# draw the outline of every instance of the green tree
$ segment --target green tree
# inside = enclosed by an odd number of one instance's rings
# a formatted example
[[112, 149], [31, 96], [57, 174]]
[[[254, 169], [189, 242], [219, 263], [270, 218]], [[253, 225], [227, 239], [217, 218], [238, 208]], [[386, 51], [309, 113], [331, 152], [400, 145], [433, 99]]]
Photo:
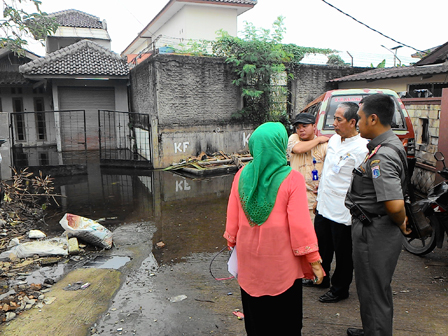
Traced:
[[328, 65], [339, 66], [349, 66], [349, 64], [345, 63], [345, 62], [339, 55], [335, 54], [330, 54], [332, 55], [328, 55], [328, 59], [326, 64]]
[[[24, 48], [28, 43], [26, 39], [31, 37], [42, 42], [47, 35], [55, 32], [58, 26], [56, 22], [53, 18], [48, 17], [46, 13], [40, 10], [41, 1], [37, 0], [2, 0], [3, 17], [0, 21], [0, 29], [2, 33], [0, 37], [0, 48], [7, 48], [18, 54], [24, 54]], [[30, 3], [35, 9], [35, 12], [31, 12], [24, 8]]]
[[370, 67], [373, 68], [385, 68], [386, 63], [386, 59], [385, 59], [379, 63], [376, 67], [371, 63]]
[[280, 121], [286, 124], [288, 120], [286, 108], [282, 109], [275, 108], [280, 96], [285, 96], [285, 86], [278, 83], [293, 79], [294, 71], [305, 55], [312, 53], [319, 53], [326, 54], [335, 52], [329, 49], [307, 48], [291, 44], [282, 44], [283, 36], [285, 31], [283, 17], [279, 17], [273, 24], [272, 30], [255, 27], [252, 23], [245, 23], [243, 34], [242, 38], [231, 36], [226, 32], [220, 30], [218, 39], [212, 45], [214, 55], [224, 57], [231, 66], [235, 74], [233, 84], [241, 88], [244, 104], [244, 108], [232, 116], [236, 119], [258, 124], [268, 121]]

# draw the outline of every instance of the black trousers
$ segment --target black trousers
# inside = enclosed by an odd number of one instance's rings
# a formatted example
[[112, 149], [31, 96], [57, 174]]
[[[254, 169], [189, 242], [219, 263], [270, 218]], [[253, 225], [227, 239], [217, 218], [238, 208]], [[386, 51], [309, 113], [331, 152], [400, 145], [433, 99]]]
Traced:
[[336, 258], [336, 265], [335, 270], [331, 278], [331, 290], [334, 295], [347, 295], [353, 279], [352, 239], [351, 236], [351, 226], [347, 226], [328, 219], [317, 213], [315, 219], [314, 223], [316, 234], [318, 239], [319, 251], [323, 261], [322, 266], [326, 274], [323, 282], [330, 282], [330, 277], [331, 265], [334, 254]]
[[294, 283], [288, 290], [281, 294], [276, 296], [270, 296], [252, 297], [241, 288], [241, 293], [244, 317], [246, 331], [248, 336], [255, 336], [290, 335], [301, 336], [302, 322], [303, 315], [302, 308], [302, 283], [301, 279], [297, 279]]

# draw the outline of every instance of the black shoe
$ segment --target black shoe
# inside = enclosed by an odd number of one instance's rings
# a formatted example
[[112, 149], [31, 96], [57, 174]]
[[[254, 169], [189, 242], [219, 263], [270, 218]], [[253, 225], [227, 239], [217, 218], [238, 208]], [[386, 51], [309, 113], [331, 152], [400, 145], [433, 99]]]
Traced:
[[349, 328], [347, 330], [347, 335], [350, 336], [364, 336], [364, 333], [363, 329]]
[[323, 295], [319, 297], [319, 301], [325, 303], [335, 303], [348, 298], [349, 294], [335, 295], [333, 292], [329, 291]]
[[308, 287], [325, 288], [329, 288], [330, 286], [329, 282], [325, 282], [324, 280], [321, 284], [315, 284], [313, 280], [309, 279], [302, 279], [302, 286], [304, 287]]

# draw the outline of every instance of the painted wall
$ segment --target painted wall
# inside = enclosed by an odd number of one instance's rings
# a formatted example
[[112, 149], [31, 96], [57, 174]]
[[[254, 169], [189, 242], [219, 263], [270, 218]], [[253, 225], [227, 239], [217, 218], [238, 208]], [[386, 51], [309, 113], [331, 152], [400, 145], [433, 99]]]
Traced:
[[11, 159], [11, 152], [10, 148], [11, 146], [11, 142], [9, 136], [9, 113], [4, 112], [0, 112], [0, 139], [5, 139], [8, 141], [0, 147], [0, 154], [2, 157], [2, 162], [0, 163], [1, 167], [0, 172], [0, 179], [9, 179], [12, 175], [12, 170], [8, 167], [12, 166]]
[[199, 39], [212, 40], [216, 39], [216, 32], [221, 29], [228, 32], [231, 36], [237, 36], [237, 11], [236, 9], [199, 6], [186, 5], [184, 8], [185, 14], [186, 34], [186, 38], [193, 39]]
[[403, 78], [389, 79], [380, 80], [372, 81], [354, 81], [339, 83], [337, 87], [341, 89], [358, 88], [376, 88], [389, 89], [393, 90], [397, 92], [403, 92], [408, 90], [408, 86], [414, 84], [439, 83], [443, 83], [447, 81], [446, 74], [438, 74], [440, 75], [435, 75], [429, 78], [424, 79], [420, 76]]

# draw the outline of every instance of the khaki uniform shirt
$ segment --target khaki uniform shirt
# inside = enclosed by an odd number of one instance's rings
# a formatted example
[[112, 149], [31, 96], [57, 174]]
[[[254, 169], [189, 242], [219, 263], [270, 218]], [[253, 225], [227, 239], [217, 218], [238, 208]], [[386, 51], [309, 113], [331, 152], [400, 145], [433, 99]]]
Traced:
[[287, 151], [290, 158], [290, 164], [291, 168], [300, 172], [304, 176], [307, 188], [308, 204], [310, 210], [312, 208], [317, 196], [314, 192], [318, 184], [318, 181], [312, 181], [312, 170], [314, 169], [313, 160], [313, 156], [316, 160], [316, 164], [315, 166], [318, 171], [319, 179], [321, 177], [323, 165], [327, 151], [328, 143], [319, 144], [309, 151], [305, 153], [299, 154], [292, 153], [292, 148], [301, 141], [297, 133], [294, 133], [289, 137]]

